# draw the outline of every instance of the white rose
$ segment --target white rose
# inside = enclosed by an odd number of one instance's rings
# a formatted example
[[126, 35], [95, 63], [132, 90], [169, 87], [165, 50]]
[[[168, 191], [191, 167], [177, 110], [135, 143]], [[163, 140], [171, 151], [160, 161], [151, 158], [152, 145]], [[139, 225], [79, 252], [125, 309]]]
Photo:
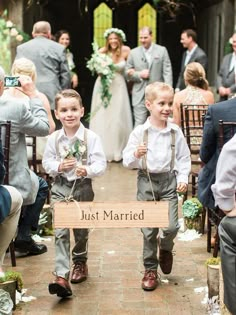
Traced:
[[20, 34], [19, 33], [16, 37], [16, 39], [18, 42], [22, 42], [23, 40], [23, 36]]
[[17, 36], [18, 35], [18, 31], [14, 28], [13, 27], [10, 31], [10, 35], [13, 36]]
[[13, 26], [13, 24], [9, 19], [6, 23], [6, 27], [8, 28], [12, 28]]

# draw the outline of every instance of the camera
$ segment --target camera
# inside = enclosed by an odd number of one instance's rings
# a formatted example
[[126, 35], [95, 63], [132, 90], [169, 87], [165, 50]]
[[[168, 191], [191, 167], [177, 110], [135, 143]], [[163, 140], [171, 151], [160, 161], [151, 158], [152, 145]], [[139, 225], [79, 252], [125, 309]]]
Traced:
[[15, 76], [5, 76], [4, 81], [4, 86], [7, 87], [17, 87], [21, 86], [20, 82], [19, 81], [19, 77]]

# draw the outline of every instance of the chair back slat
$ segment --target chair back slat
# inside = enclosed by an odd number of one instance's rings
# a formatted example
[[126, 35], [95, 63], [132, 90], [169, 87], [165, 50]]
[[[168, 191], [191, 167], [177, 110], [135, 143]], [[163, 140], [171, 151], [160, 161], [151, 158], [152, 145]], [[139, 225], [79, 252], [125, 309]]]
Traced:
[[194, 154], [199, 154], [201, 142], [202, 140], [203, 131], [204, 119], [206, 112], [208, 108], [208, 105], [182, 105], [182, 115], [183, 115], [182, 119], [184, 127], [186, 140], [189, 147], [191, 153]]
[[219, 120], [219, 136], [218, 140], [219, 150], [221, 151], [225, 143], [231, 139], [234, 135], [236, 132], [236, 121], [234, 122]]
[[9, 165], [10, 147], [10, 140], [11, 122], [9, 121], [0, 121], [0, 135], [2, 143], [2, 146], [4, 158], [5, 174], [4, 183], [5, 185], [9, 185]]

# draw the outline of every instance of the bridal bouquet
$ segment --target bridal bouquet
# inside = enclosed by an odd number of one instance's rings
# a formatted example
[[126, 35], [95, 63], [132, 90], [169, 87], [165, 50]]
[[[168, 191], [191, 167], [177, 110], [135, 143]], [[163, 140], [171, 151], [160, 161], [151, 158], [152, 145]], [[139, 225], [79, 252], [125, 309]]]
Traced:
[[101, 95], [101, 99], [103, 103], [104, 108], [107, 108], [111, 99], [112, 96], [109, 89], [112, 81], [114, 77], [116, 68], [112, 60], [107, 54], [101, 53], [98, 50], [98, 45], [95, 43], [92, 44], [93, 49], [93, 53], [90, 60], [87, 61], [87, 67], [92, 73], [92, 75], [96, 74], [100, 75], [101, 79], [101, 87], [100, 91]]

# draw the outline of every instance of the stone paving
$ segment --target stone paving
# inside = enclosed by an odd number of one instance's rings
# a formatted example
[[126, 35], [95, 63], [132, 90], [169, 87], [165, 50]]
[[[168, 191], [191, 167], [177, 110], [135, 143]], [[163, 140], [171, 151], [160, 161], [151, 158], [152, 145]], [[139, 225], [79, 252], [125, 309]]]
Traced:
[[[40, 256], [17, 258], [17, 265], [14, 269], [23, 273], [24, 287], [28, 289], [26, 295], [36, 297], [36, 299], [30, 302], [18, 304], [13, 315], [38, 315], [65, 315], [69, 314], [76, 315], [175, 315], [198, 315], [207, 314], [206, 305], [202, 304], [206, 293], [196, 293], [194, 289], [207, 286], [205, 260], [212, 255], [206, 252], [206, 235], [190, 242], [184, 242], [176, 239], [174, 262], [172, 273], [167, 276], [162, 274], [159, 270], [162, 281], [156, 290], [151, 292], [146, 292], [141, 289], [141, 280], [143, 276], [142, 255], [142, 235], [139, 229], [93, 229], [90, 234], [88, 268], [89, 266], [89, 277], [86, 282], [72, 285], [73, 297], [63, 300], [55, 296], [49, 295], [47, 287], [49, 282], [53, 279], [54, 259], [54, 241], [47, 242], [48, 252]], [[104, 176], [93, 181], [97, 201], [112, 200], [130, 201], [135, 200], [136, 182], [136, 171], [125, 170], [120, 163], [110, 163]], [[10, 269], [10, 258], [5, 258], [5, 269]]]

